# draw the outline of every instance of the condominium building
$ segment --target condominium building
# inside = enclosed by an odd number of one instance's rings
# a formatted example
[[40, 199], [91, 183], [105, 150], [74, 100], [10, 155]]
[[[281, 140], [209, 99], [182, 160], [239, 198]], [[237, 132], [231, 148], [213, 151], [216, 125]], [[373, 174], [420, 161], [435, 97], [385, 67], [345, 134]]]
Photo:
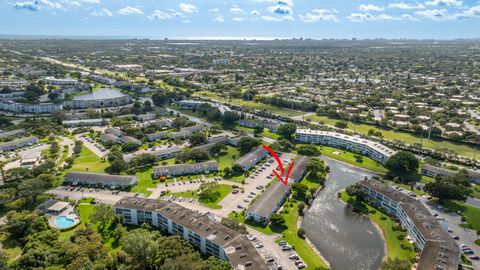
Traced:
[[108, 107], [121, 106], [126, 105], [132, 102], [131, 96], [123, 93], [117, 90], [109, 88], [103, 88], [94, 92], [76, 96], [72, 99], [74, 100], [64, 102], [64, 106], [70, 108], [76, 109], [97, 108]]
[[0, 100], [11, 100], [23, 98], [23, 97], [25, 94], [25, 92], [20, 91], [20, 92], [2, 93], [0, 95]]
[[13, 101], [7, 100], [3, 101], [0, 101], [0, 110], [16, 113], [49, 113], [62, 110], [62, 104], [46, 103], [31, 104], [23, 103], [18, 103]]
[[29, 82], [25, 80], [21, 79], [19, 80], [10, 80], [0, 81], [0, 88], [8, 87], [9, 88], [20, 88], [25, 87], [29, 85]]
[[228, 261], [234, 269], [243, 270], [265, 270], [269, 269], [266, 263], [252, 243], [239, 233], [217, 222], [208, 214], [202, 214], [188, 209], [175, 203], [166, 201], [151, 199], [124, 197], [114, 205], [115, 213], [122, 216], [123, 223], [134, 225], [149, 224], [165, 233], [173, 235], [178, 235], [190, 243], [202, 253], [208, 256], [214, 256], [222, 260]]
[[36, 137], [26, 137], [28, 138], [23, 138], [7, 142], [3, 143], [0, 143], [0, 152], [5, 151], [11, 150], [19, 148], [26, 146], [31, 146], [37, 143], [38, 142], [38, 138]]
[[154, 170], [153, 174], [156, 179], [162, 176], [170, 177], [173, 176], [191, 174], [209, 173], [211, 172], [218, 171], [218, 165], [217, 161], [206, 161], [208, 162], [203, 162], [187, 164], [176, 164], [172, 165], [158, 166], [153, 168]]
[[67, 173], [64, 177], [64, 182], [75, 185], [88, 185], [108, 187], [123, 187], [132, 186], [137, 183], [137, 177], [133, 175], [114, 175], [103, 173], [96, 173], [86, 172], [72, 171]]
[[99, 126], [107, 124], [108, 120], [107, 119], [103, 119], [100, 118], [96, 119], [88, 119], [72, 120], [68, 120], [62, 121], [62, 125], [66, 127], [72, 127], [91, 126]]
[[441, 226], [429, 211], [416, 199], [394, 188], [379, 181], [373, 180], [366, 180], [359, 182], [367, 193], [367, 200], [374, 205], [383, 209], [393, 217], [399, 220], [403, 227], [405, 228], [417, 247], [421, 250], [421, 254], [416, 270], [430, 270], [434, 269], [451, 270], [457, 270], [460, 260], [460, 250], [456, 243], [452, 238]]
[[395, 154], [395, 151], [377, 142], [354, 136], [347, 135], [339, 133], [305, 129], [297, 129], [295, 136], [295, 138], [298, 142], [319, 144], [339, 148], [345, 149], [345, 150], [358, 152], [369, 157], [377, 162], [381, 164], [385, 164], [391, 156]]
[[26, 131], [23, 129], [19, 129], [15, 130], [3, 132], [0, 133], [0, 139], [2, 139], [8, 137], [14, 137], [21, 136], [26, 134]]
[[183, 109], [195, 109], [204, 104], [209, 104], [208, 102], [195, 100], [182, 100], [177, 102], [178, 106]]
[[44, 80], [45, 83], [51, 85], [63, 85], [61, 86], [70, 85], [74, 85], [79, 84], [78, 80], [67, 78], [62, 78], [46, 77]]
[[259, 146], [243, 156], [238, 160], [235, 164], [240, 166], [245, 171], [249, 170], [251, 168], [268, 155], [268, 152], [261, 146]]
[[[421, 174], [432, 177], [434, 177], [438, 175], [445, 176], [450, 176], [455, 174], [459, 172], [451, 170], [448, 169], [435, 166], [426, 164], [422, 166], [421, 170]], [[480, 173], [479, 171], [467, 170], [468, 175], [470, 183], [480, 184]]]
[[160, 150], [154, 151], [149, 154], [151, 154], [156, 156], [158, 160], [163, 160], [176, 157], [182, 150], [180, 147], [176, 146], [174, 146]]
[[298, 182], [302, 179], [306, 171], [306, 166], [310, 159], [310, 158], [304, 156], [300, 156], [294, 160], [295, 165], [290, 174], [289, 180], [287, 185], [285, 185], [279, 181], [275, 181], [266, 188], [265, 192], [258, 197], [254, 201], [245, 212], [246, 218], [251, 218], [257, 222], [263, 223], [267, 223], [272, 215], [278, 211], [291, 193], [291, 184]]

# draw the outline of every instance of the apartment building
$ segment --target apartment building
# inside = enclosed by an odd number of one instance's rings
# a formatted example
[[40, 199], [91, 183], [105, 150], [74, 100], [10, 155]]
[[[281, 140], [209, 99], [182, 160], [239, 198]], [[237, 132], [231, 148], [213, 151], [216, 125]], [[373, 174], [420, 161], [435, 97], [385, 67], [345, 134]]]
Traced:
[[260, 223], [268, 223], [270, 217], [280, 209], [284, 202], [291, 194], [291, 186], [292, 184], [301, 180], [305, 174], [306, 170], [306, 165], [311, 159], [305, 156], [299, 156], [294, 161], [295, 165], [290, 174], [289, 180], [287, 185], [285, 185], [279, 181], [276, 181], [267, 187], [264, 193], [263, 193], [257, 198], [254, 201], [245, 212], [246, 218], [251, 218]]
[[248, 153], [241, 157], [235, 164], [241, 166], [244, 171], [248, 170], [254, 166], [260, 161], [268, 155], [268, 153], [262, 146], [258, 146], [258, 147], [252, 150]]
[[405, 228], [417, 247], [422, 251], [419, 260], [416, 270], [422, 270], [440, 269], [443, 270], [457, 270], [460, 262], [460, 250], [456, 243], [452, 238], [441, 226], [428, 210], [416, 199], [394, 188], [379, 181], [371, 179], [361, 181], [360, 183], [367, 193], [367, 200], [372, 204], [383, 209], [393, 217], [398, 220], [401, 224]]
[[153, 174], [156, 179], [162, 176], [170, 177], [172, 176], [192, 174], [208, 173], [218, 171], [218, 165], [217, 161], [206, 161], [208, 162], [203, 162], [188, 164], [178, 164], [162, 166], [158, 166], [153, 168], [154, 170]]
[[137, 177], [132, 175], [114, 175], [103, 173], [96, 173], [86, 172], [72, 171], [67, 173], [64, 177], [64, 182], [75, 185], [86, 185], [108, 187], [113, 187], [111, 188], [120, 187], [134, 186], [137, 182]]
[[[450, 176], [455, 174], [459, 172], [431, 165], [426, 164], [422, 166], [421, 170], [421, 174], [431, 177], [434, 177], [438, 175], [445, 176]], [[480, 184], [480, 173], [479, 171], [467, 170], [468, 176], [471, 183]]]
[[168, 234], [177, 235], [189, 242], [202, 253], [208, 256], [214, 256], [222, 260], [228, 261], [234, 269], [241, 270], [265, 270], [269, 269], [266, 263], [252, 243], [239, 233], [217, 222], [208, 214], [204, 214], [193, 211], [175, 203], [161, 200], [138, 198], [124, 197], [114, 205], [115, 212], [123, 217], [122, 219], [124, 224], [139, 225], [146, 223]]
[[23, 103], [18, 103], [10, 100], [6, 100], [4, 101], [0, 101], [0, 110], [16, 113], [49, 113], [62, 110], [63, 109], [62, 104], [46, 103], [31, 104]]
[[318, 144], [340, 148], [350, 151], [356, 151], [371, 158], [372, 159], [381, 164], [385, 164], [391, 156], [395, 154], [395, 151], [377, 142], [358, 137], [332, 132], [314, 130], [304, 129], [297, 129], [295, 136], [296, 141], [306, 143]]
[[11, 150], [19, 148], [26, 146], [31, 146], [37, 143], [38, 142], [38, 138], [36, 137], [26, 137], [28, 138], [23, 138], [7, 142], [1, 143], [0, 144], [0, 152]]

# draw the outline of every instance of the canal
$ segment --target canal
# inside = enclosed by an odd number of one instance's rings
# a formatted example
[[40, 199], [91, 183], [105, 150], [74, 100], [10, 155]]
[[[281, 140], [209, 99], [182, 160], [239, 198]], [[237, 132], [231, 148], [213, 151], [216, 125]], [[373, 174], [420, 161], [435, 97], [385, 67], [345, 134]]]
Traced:
[[384, 243], [382, 237], [368, 218], [365, 218], [349, 211], [344, 203], [337, 197], [337, 193], [348, 186], [364, 179], [364, 177], [370, 177], [376, 174], [341, 162], [324, 157], [321, 158], [330, 166], [330, 174], [322, 191], [319, 192], [312, 205], [305, 215], [302, 225], [306, 232], [307, 236], [323, 256], [330, 264], [332, 270], [344, 270], [357, 269], [355, 270], [379, 269], [384, 255]]

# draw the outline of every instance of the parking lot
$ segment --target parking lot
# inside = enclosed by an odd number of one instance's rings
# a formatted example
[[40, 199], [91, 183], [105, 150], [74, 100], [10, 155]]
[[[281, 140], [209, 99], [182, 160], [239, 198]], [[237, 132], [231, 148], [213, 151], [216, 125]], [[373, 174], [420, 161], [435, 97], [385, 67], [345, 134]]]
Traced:
[[[271, 158], [265, 162], [262, 166], [257, 167], [254, 171], [251, 172], [250, 176], [245, 179], [244, 192], [232, 193], [228, 195], [219, 203], [222, 207], [222, 215], [226, 216], [233, 211], [239, 212], [247, 208], [254, 198], [260, 194], [264, 191], [266, 186], [275, 178], [272, 172], [277, 166], [276, 162]], [[293, 154], [285, 153], [280, 155], [281, 160], [284, 164], [288, 164], [294, 156]]]
[[58, 198], [67, 198], [71, 200], [79, 200], [83, 198], [93, 198], [99, 203], [109, 204], [112, 205], [119, 201], [123, 197], [144, 197], [143, 195], [135, 193], [121, 191], [101, 189], [82, 187], [64, 186], [60, 186], [55, 189], [47, 191], [48, 194], [51, 194]]
[[99, 157], [103, 157], [108, 154], [109, 151], [105, 148], [99, 144], [89, 137], [88, 137], [84, 134], [79, 134], [75, 135], [76, 139], [82, 141], [85, 146]]

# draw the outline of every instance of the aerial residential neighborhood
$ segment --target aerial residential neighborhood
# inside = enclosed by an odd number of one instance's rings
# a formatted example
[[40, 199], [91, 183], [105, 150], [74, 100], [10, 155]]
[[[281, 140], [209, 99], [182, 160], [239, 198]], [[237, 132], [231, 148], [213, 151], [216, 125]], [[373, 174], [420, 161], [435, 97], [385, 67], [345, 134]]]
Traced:
[[235, 1], [34, 0], [0, 2], [0, 212], [0, 270], [91, 270], [328, 270], [480, 270], [480, 31], [480, 4], [474, 0], [343, 1], [257, 0]]

